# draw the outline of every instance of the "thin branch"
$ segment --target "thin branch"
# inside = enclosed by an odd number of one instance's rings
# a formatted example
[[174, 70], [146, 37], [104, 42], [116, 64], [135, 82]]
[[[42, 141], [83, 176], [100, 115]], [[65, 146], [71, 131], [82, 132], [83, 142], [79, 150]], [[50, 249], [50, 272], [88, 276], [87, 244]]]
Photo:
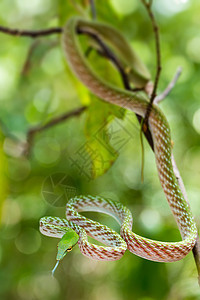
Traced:
[[180, 67], [179, 66], [173, 78], [167, 87], [163, 92], [163, 93], [155, 97], [154, 102], [154, 103], [158, 104], [167, 97], [174, 87], [180, 76], [182, 72], [182, 68]]
[[78, 116], [87, 109], [87, 106], [83, 106], [63, 114], [51, 120], [45, 124], [40, 126], [39, 125], [29, 129], [27, 133], [27, 145], [26, 154], [28, 153], [33, 142], [33, 140], [36, 134], [49, 128], [56, 125], [60, 124], [60, 123], [69, 119], [73, 117], [77, 117]]
[[87, 30], [88, 29], [83, 29], [79, 28], [77, 31], [78, 34], [85, 34], [89, 36], [95, 40], [101, 48], [103, 51], [102, 53], [115, 65], [117, 69], [120, 73], [122, 78], [123, 83], [126, 89], [130, 89], [130, 87], [128, 79], [126, 74], [125, 73], [121, 64], [115, 55], [111, 50], [101, 39], [98, 35], [94, 33]]
[[[129, 80], [126, 73], [123, 68], [120, 62], [113, 52], [112, 51], [100, 38], [97, 34], [93, 33], [92, 33], [86, 29], [78, 29], [78, 33], [80, 34], [84, 34], [88, 35], [96, 41], [101, 48], [103, 52], [102, 53], [114, 64], [116, 68], [119, 72], [122, 79], [123, 84], [126, 90], [132, 91], [132, 89], [130, 85]], [[147, 129], [144, 133], [146, 138], [147, 139], [149, 144], [153, 151], [154, 148], [152, 136], [150, 131], [148, 127]], [[140, 115], [136, 114], [136, 118], [137, 117], [139, 123], [142, 124], [142, 118]]]
[[40, 43], [40, 42], [39, 38], [38, 40], [35, 40], [30, 47], [28, 51], [26, 59], [23, 66], [22, 71], [21, 70], [22, 75], [26, 75], [28, 72], [30, 68], [31, 64], [31, 58], [35, 50]]
[[92, 19], [95, 20], [97, 16], [95, 4], [95, 0], [90, 0], [90, 4], [91, 8]]
[[156, 20], [152, 11], [152, 8], [153, 0], [147, 2], [147, 0], [141, 0], [147, 11], [150, 18], [152, 24], [153, 30], [155, 37], [156, 57], [156, 65], [157, 65], [153, 91], [150, 99], [150, 103], [152, 104], [156, 95], [158, 83], [160, 78], [161, 68], [162, 70], [161, 63], [161, 58], [160, 41], [159, 28], [157, 24]]
[[154, 99], [155, 99], [157, 90], [158, 84], [160, 78], [161, 68], [162, 70], [161, 63], [161, 58], [160, 41], [159, 28], [157, 24], [156, 20], [152, 11], [152, 8], [153, 0], [148, 0], [150, 1], [145, 0], [141, 0], [147, 11], [150, 18], [152, 24], [153, 30], [155, 37], [156, 57], [156, 63], [157, 67], [156, 68], [156, 72], [154, 84], [152, 93], [150, 97], [150, 101], [148, 106], [147, 109], [146, 114], [142, 123], [142, 129], [144, 133], [147, 130], [148, 126], [148, 119]]
[[25, 60], [24, 64], [21, 71], [22, 75], [27, 75], [27, 74], [30, 70], [32, 66], [31, 64], [32, 62], [32, 57], [38, 46], [40, 46], [40, 44], [44, 44], [43, 45], [47, 44], [49, 50], [54, 47], [58, 45], [58, 43], [57, 39], [45, 40], [45, 41], [41, 39], [35, 39], [37, 40], [33, 40], [33, 41], [29, 48], [26, 59]]
[[[124, 86], [127, 90], [131, 90], [129, 80], [120, 63], [117, 58], [114, 54], [108, 47], [98, 36], [93, 33], [87, 32], [85, 29], [84, 32], [79, 30], [79, 33], [83, 33], [92, 36], [102, 49], [102, 53], [111, 61], [112, 61], [116, 68], [119, 72], [121, 76]], [[197, 236], [196, 243], [192, 251], [195, 262], [197, 268], [198, 276], [198, 281], [200, 285], [200, 240], [198, 234]], [[172, 155], [172, 163], [174, 172], [181, 190], [186, 201], [189, 203], [184, 185], [178, 169], [175, 162], [173, 154]], [[165, 93], [165, 96], [171, 91], [179, 77], [181, 72], [180, 68], [175, 75], [175, 76], [167, 88], [162, 95]], [[147, 129], [144, 133], [147, 140], [149, 144], [153, 151], [154, 151], [153, 142], [151, 134], [148, 127], [147, 128]], [[140, 124], [142, 123], [142, 118], [138, 115], [136, 115]]]
[[37, 126], [29, 129], [27, 136], [28, 136], [28, 141], [30, 136], [32, 137], [33, 135], [42, 131], [58, 124], [61, 122], [66, 120], [72, 117], [79, 116], [82, 112], [86, 110], [87, 106], [83, 106], [79, 108], [66, 113], [59, 116], [51, 120], [47, 123], [41, 126]]
[[48, 29], [36, 30], [34, 31], [14, 29], [8, 28], [9, 27], [0, 26], [0, 32], [11, 35], [19, 37], [22, 36], [34, 38], [36, 38], [40, 36], [45, 36], [54, 34], [58, 34], [62, 33], [62, 29], [61, 27], [57, 27]]

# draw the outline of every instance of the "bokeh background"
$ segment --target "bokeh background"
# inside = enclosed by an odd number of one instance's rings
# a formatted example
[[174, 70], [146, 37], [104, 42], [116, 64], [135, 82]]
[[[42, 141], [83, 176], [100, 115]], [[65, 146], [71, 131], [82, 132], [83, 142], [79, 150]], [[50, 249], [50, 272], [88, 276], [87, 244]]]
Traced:
[[[0, 201], [1, 217], [0, 250], [0, 298], [4, 300], [55, 299], [109, 300], [200, 299], [200, 290], [197, 283], [197, 274], [193, 257], [191, 253], [180, 262], [166, 264], [147, 261], [127, 252], [121, 260], [114, 262], [97, 262], [84, 257], [77, 247], [64, 259], [56, 271], [55, 278], [51, 277], [51, 270], [55, 263], [57, 239], [42, 236], [38, 229], [39, 219], [46, 215], [65, 217], [64, 203], [72, 196], [80, 194], [101, 195], [121, 202], [132, 210], [134, 221], [133, 230], [144, 236], [165, 241], [178, 241], [181, 237], [158, 181], [153, 155], [146, 142], [145, 147], [144, 183], [141, 183], [141, 147], [139, 137], [139, 128], [134, 114], [128, 113], [123, 119], [111, 118], [108, 123], [102, 118], [106, 106], [98, 102], [74, 77], [68, 68], [64, 58], [60, 43], [60, 36], [56, 35], [35, 39], [11, 36], [0, 33]], [[198, 225], [200, 217], [200, 69], [200, 20], [199, 16], [200, 2], [193, 0], [154, 0], [154, 11], [160, 27], [162, 56], [162, 74], [158, 91], [163, 90], [172, 78], [179, 66], [183, 68], [182, 74], [172, 93], [160, 104], [171, 125], [175, 157], [186, 187], [192, 210]], [[0, 0], [0, 24], [13, 28], [33, 30], [63, 25], [66, 19], [73, 15], [89, 14], [89, 8], [86, 1], [48, 0]], [[109, 23], [121, 30], [147, 66], [153, 77], [155, 74], [155, 56], [154, 41], [150, 22], [146, 12], [139, 0], [96, 0], [96, 4], [98, 19]], [[83, 105], [90, 105], [89, 109], [78, 117], [66, 121], [36, 134], [29, 148], [29, 153], [25, 155], [27, 131], [35, 126], [41, 126], [53, 118]], [[102, 76], [121, 85], [117, 73], [111, 65], [93, 53], [93, 59]], [[111, 218], [101, 215], [89, 214], [93, 217], [119, 231], [119, 227]], [[106, 146], [109, 142], [111, 149], [118, 149], [118, 158]], [[103, 174], [109, 166], [112, 157], [116, 159], [107, 172]], [[97, 178], [92, 178], [92, 168], [96, 172]], [[91, 150], [95, 150], [96, 158], [91, 157]], [[102, 138], [106, 131], [106, 137]]]

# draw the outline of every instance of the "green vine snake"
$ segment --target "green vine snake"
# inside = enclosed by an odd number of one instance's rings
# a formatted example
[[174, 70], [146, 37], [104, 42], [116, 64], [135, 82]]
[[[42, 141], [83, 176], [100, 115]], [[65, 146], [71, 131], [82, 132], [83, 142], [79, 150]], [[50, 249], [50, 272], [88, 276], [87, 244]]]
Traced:
[[[176, 242], [164, 242], [152, 240], [138, 235], [132, 231], [132, 216], [130, 210], [121, 204], [113, 201], [104, 199], [100, 197], [80, 196], [70, 200], [66, 206], [66, 219], [62, 219], [55, 217], [43, 217], [40, 221], [40, 231], [45, 235], [53, 237], [61, 238], [58, 246], [57, 263], [71, 250], [74, 245], [78, 243], [80, 249], [83, 254], [91, 258], [101, 260], [115, 260], [121, 258], [126, 249], [139, 256], [152, 261], [170, 262], [179, 260], [186, 256], [192, 249], [195, 243], [197, 234], [197, 229], [189, 205], [186, 201], [181, 191], [173, 170], [172, 161], [170, 128], [164, 115], [156, 105], [153, 105], [148, 120], [150, 129], [153, 139], [156, 164], [161, 185], [176, 221], [182, 236], [182, 241]], [[62, 35], [62, 44], [64, 53], [71, 68], [80, 81], [93, 93], [105, 101], [130, 110], [144, 118], [148, 104], [148, 98], [141, 93], [130, 92], [111, 85], [98, 76], [90, 66], [82, 51], [77, 32], [86, 28], [92, 32], [109, 37], [109, 30], [105, 31], [106, 25], [92, 21], [86, 21], [80, 18], [72, 17], [65, 26]], [[99, 211], [113, 216], [119, 223], [121, 227], [120, 235], [109, 228], [99, 223], [86, 218], [78, 213], [83, 211]], [[131, 74], [133, 80], [139, 85], [144, 85], [148, 80], [148, 74], [144, 68], [133, 55], [131, 59], [129, 48], [123, 58], [128, 57], [129, 62], [133, 58], [134, 70]], [[107, 246], [100, 246], [90, 243], [87, 238], [87, 235], [92, 236]], [[120, 50], [122, 45], [122, 39], [116, 35], [113, 44]]]

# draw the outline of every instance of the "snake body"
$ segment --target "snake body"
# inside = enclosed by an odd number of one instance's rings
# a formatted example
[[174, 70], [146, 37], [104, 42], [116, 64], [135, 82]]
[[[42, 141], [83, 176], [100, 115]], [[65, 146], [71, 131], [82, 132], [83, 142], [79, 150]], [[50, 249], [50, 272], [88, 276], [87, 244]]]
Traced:
[[[171, 158], [171, 138], [169, 125], [164, 115], [156, 105], [153, 105], [148, 120], [150, 129], [153, 139], [156, 163], [161, 185], [174, 216], [182, 236], [183, 241], [175, 242], [162, 242], [149, 239], [138, 235], [132, 232], [132, 216], [129, 210], [120, 203], [98, 197], [84, 196], [74, 198], [67, 203], [66, 210], [66, 218], [69, 220], [50, 217], [42, 218], [40, 222], [40, 229], [43, 234], [56, 237], [63, 237], [66, 227], [70, 227], [76, 231], [80, 237], [78, 242], [80, 249], [83, 254], [95, 259], [112, 260], [118, 259], [122, 256], [126, 249], [139, 256], [149, 260], [166, 262], [170, 262], [180, 260], [189, 253], [195, 244], [197, 233], [197, 229], [190, 208], [181, 191], [174, 173]], [[98, 26], [93, 26], [94, 22], [89, 23], [77, 18], [72, 18], [67, 22], [62, 35], [62, 45], [68, 62], [75, 74], [92, 92], [103, 100], [133, 111], [143, 117], [145, 116], [149, 101], [143, 94], [126, 91], [111, 85], [100, 78], [93, 70], [85, 58], [83, 53], [76, 33], [81, 28], [90, 26], [91, 30], [98, 32]], [[98, 211], [110, 214], [117, 219], [121, 227], [120, 232], [122, 239], [113, 231], [107, 227], [84, 217], [78, 212], [87, 211]], [[108, 247], [94, 245], [87, 241], [87, 234], [108, 245]]]

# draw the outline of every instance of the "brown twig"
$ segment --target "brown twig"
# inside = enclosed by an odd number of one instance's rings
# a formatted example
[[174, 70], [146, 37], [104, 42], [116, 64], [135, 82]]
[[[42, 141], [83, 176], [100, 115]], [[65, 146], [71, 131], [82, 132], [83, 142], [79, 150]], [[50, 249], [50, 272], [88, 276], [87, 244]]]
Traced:
[[[146, 1], [148, 0], [141, 0], [141, 1], [146, 8], [152, 23], [153, 30], [155, 35], [156, 50], [156, 54], [157, 68], [155, 79], [153, 91], [151, 95], [149, 105], [147, 109], [146, 115], [144, 119], [142, 127], [143, 127], [143, 131], [147, 130], [148, 126], [147, 125], [149, 116], [153, 102], [155, 99], [159, 80], [161, 71], [161, 60], [160, 43], [159, 28], [157, 24], [151, 8], [152, 6], [153, 0], [149, 0], [149, 2]], [[197, 269], [198, 275], [198, 281], [200, 286], [200, 240], [198, 234], [197, 236], [196, 243], [193, 249], [193, 254]], [[173, 156], [172, 155], [173, 168], [176, 175], [181, 190], [187, 202], [188, 202], [188, 200], [183, 182], [177, 167], [175, 163]], [[161, 100], [157, 101], [157, 103], [165, 98], [168, 93], [169, 93], [180, 75], [180, 71], [179, 70], [178, 75], [176, 74], [175, 78], [160, 97]]]
[[151, 96], [150, 95], [150, 100], [142, 126], [143, 128], [144, 133], [147, 129], [148, 118], [150, 113], [153, 102], [156, 96], [157, 89], [161, 71], [162, 67], [161, 66], [161, 58], [160, 43], [159, 28], [157, 24], [156, 20], [152, 11], [152, 6], [153, 0], [148, 0], [150, 1], [145, 0], [141, 0], [147, 11], [150, 18], [152, 24], [153, 30], [155, 37], [156, 57], [156, 63], [157, 67], [156, 68], [156, 72], [153, 89]]
[[180, 67], [179, 66], [173, 78], [170, 83], [169, 83], [167, 87], [163, 92], [163, 93], [155, 97], [154, 102], [154, 103], [158, 104], [167, 97], [174, 87], [182, 72], [182, 68]]
[[156, 21], [156, 20], [152, 11], [152, 6], [153, 0], [148, 0], [150, 1], [145, 0], [141, 0], [141, 1], [146, 8], [152, 24], [153, 30], [155, 37], [156, 56], [156, 66], [157, 64], [156, 70], [156, 74], [154, 84], [154, 86], [151, 97], [150, 98], [150, 103], [153, 103], [154, 99], [156, 95], [158, 83], [160, 78], [161, 69], [162, 69], [161, 64], [161, 60], [160, 41], [159, 28]]
[[122, 78], [123, 83], [126, 89], [130, 89], [130, 87], [128, 79], [125, 73], [121, 64], [115, 55], [111, 50], [102, 40], [98, 35], [85, 29], [78, 28], [77, 33], [80, 34], [84, 34], [89, 36], [96, 41], [103, 51], [104, 56], [108, 58], [116, 67], [120, 74]]
[[95, 1], [96, 0], [90, 0], [90, 4], [91, 8], [92, 19], [95, 20], [97, 16], [96, 12]]
[[28, 153], [32, 144], [34, 138], [36, 134], [53, 126], [60, 124], [60, 123], [69, 119], [73, 117], [77, 117], [78, 116], [87, 109], [87, 106], [83, 106], [63, 114], [51, 120], [45, 124], [40, 126], [40, 125], [34, 127], [29, 129], [27, 133], [27, 145], [26, 154]]
[[[104, 55], [106, 57], [114, 64], [116, 68], [119, 72], [121, 76], [124, 86], [127, 90], [131, 90], [130, 84], [127, 75], [123, 69], [123, 68], [117, 58], [114, 54], [109, 48], [98, 36], [93, 33], [87, 32], [87, 30], [81, 31], [79, 29], [79, 33], [90, 35], [97, 42], [101, 48]], [[198, 274], [198, 280], [200, 285], [200, 243], [199, 236], [197, 236], [196, 244], [195, 245], [192, 251], [196, 265]], [[172, 159], [173, 169], [179, 185], [182, 192], [189, 205], [189, 203], [183, 182], [178, 169], [175, 162], [174, 157], [172, 154]], [[178, 79], [181, 73], [180, 67], [172, 80], [164, 92], [160, 95], [158, 99], [162, 99], [163, 100], [171, 91]], [[148, 127], [147, 128], [147, 129], [144, 133], [147, 140], [153, 151], [154, 151], [152, 137]], [[142, 123], [142, 118], [138, 115], [136, 115], [140, 124]]]
[[[153, 90], [147, 110], [146, 115], [144, 119], [142, 127], [143, 127], [143, 131], [147, 130], [148, 126], [147, 128], [148, 119], [151, 109], [154, 100], [155, 100], [157, 89], [158, 83], [160, 78], [161, 68], [161, 60], [160, 43], [159, 28], [157, 24], [151, 8], [152, 6], [153, 0], [149, 0], [149, 2], [146, 1], [148, 0], [141, 0], [141, 1], [146, 8], [152, 23], [153, 30], [155, 35], [156, 50], [156, 54], [157, 68]], [[193, 249], [193, 254], [197, 269], [198, 275], [198, 281], [200, 286], [200, 240], [198, 234], [197, 236], [196, 243]], [[176, 175], [181, 190], [187, 202], [188, 202], [188, 200], [183, 182], [177, 167], [174, 159], [172, 155], [173, 168]], [[164, 98], [171, 90], [171, 86], [173, 87], [178, 78], [175, 76], [174, 82], [172, 79], [172, 84], [168, 86], [166, 90], [160, 98], [161, 99], [160, 101], [164, 99]], [[180, 71], [179, 70], [178, 77], [181, 76], [179, 75]], [[157, 102], [159, 102], [158, 99]]]
[[0, 32], [11, 35], [20, 37], [21, 36], [35, 38], [41, 36], [45, 36], [54, 34], [58, 34], [62, 33], [62, 29], [61, 27], [57, 27], [48, 29], [31, 31], [27, 30], [12, 29], [7, 27], [1, 26], [0, 27]]
[[[33, 57], [34, 53], [40, 44], [46, 45], [45, 44], [45, 42], [41, 39], [38, 39], [34, 40], [32, 44], [31, 44], [27, 54], [27, 56], [25, 60], [24, 64], [21, 71], [22, 75], [28, 75], [26, 74], [30, 71], [31, 65], [32, 55]], [[57, 39], [53, 40], [48, 40], [46, 44], [47, 44], [49, 50], [54, 47], [58, 45], [58, 43]], [[46, 48], [47, 50], [47, 47]]]
[[[103, 55], [113, 63], [117, 70], [118, 70], [122, 80], [124, 86], [127, 90], [131, 91], [133, 90], [130, 85], [129, 80], [126, 73], [123, 68], [120, 62], [116, 56], [110, 48], [101, 40], [99, 36], [94, 33], [92, 33], [86, 29], [78, 29], [78, 33], [81, 34], [85, 34], [89, 36], [95, 40], [101, 48]], [[148, 127], [147, 129], [144, 133], [146, 138], [147, 139], [149, 144], [153, 151], [154, 148], [152, 136], [150, 131]], [[142, 123], [142, 119], [140, 115], [136, 114], [137, 119], [140, 124]], [[91, 52], [91, 47], [90, 50]]]
[[40, 42], [39, 40], [35, 40], [30, 47], [28, 51], [26, 59], [23, 66], [22, 71], [21, 70], [22, 75], [26, 75], [28, 72], [30, 68], [31, 64], [31, 58], [35, 50], [39, 44]]

